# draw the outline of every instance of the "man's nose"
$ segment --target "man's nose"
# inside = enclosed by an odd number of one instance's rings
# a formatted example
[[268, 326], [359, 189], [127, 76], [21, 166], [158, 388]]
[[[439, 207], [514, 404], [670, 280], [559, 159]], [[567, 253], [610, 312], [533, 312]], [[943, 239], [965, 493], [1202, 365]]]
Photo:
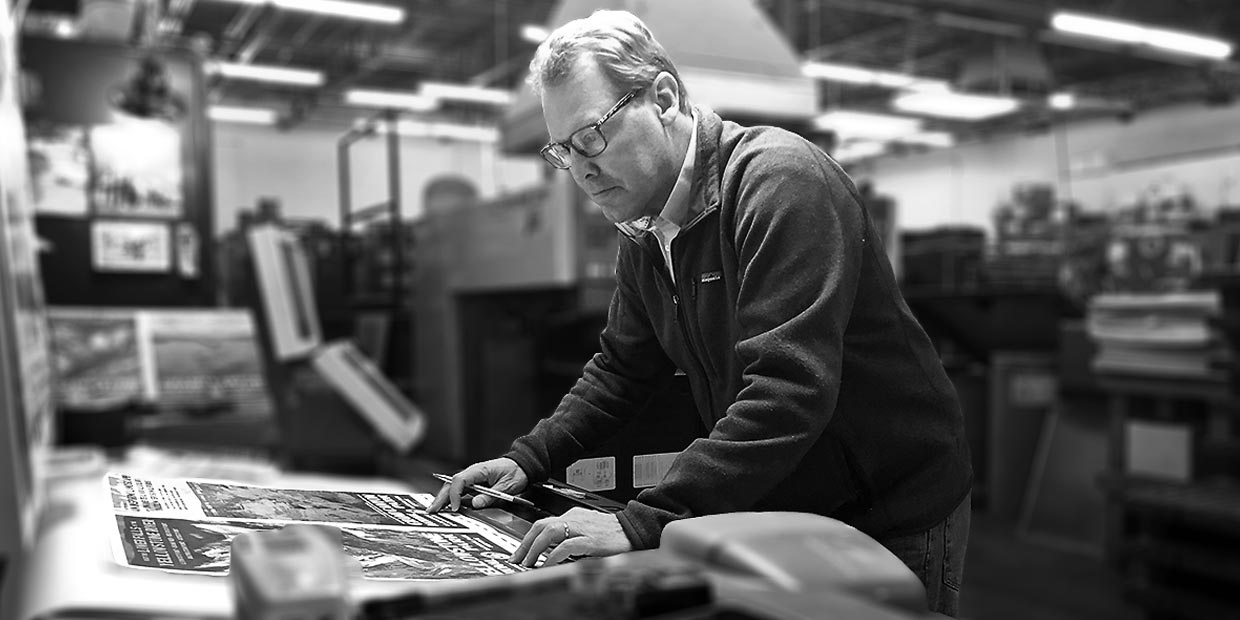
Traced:
[[600, 170], [594, 158], [588, 158], [573, 150], [571, 165], [570, 169], [577, 178], [582, 181], [592, 179], [599, 174]]

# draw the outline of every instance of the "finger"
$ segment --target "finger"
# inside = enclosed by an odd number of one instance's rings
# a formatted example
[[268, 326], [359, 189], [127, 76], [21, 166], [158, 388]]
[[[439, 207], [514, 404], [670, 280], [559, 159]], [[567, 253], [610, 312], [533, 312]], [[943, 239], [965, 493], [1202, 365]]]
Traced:
[[459, 473], [452, 477], [452, 481], [449, 485], [450, 500], [453, 512], [460, 510], [461, 498], [467, 483], [464, 476]]
[[494, 504], [497, 500], [493, 497], [481, 494], [476, 494], [472, 499], [471, 504], [473, 508], [478, 509], [485, 508]]
[[438, 512], [449, 502], [449, 485], [443, 484], [434, 499], [427, 507], [427, 512], [433, 514]]
[[[522, 539], [518, 547], [513, 553], [509, 561], [516, 563], [523, 563], [525, 559], [534, 545], [537, 538], [546, 529], [544, 521], [541, 520], [534, 523], [526, 534]], [[537, 557], [537, 552], [533, 555]]]
[[527, 567], [533, 567], [540, 557], [548, 548], [562, 540], [563, 536], [559, 527], [553, 524], [540, 521], [535, 524], [541, 527], [531, 529], [523, 539], [522, 543], [511, 559], [515, 563], [519, 563]]
[[590, 555], [590, 543], [588, 539], [584, 537], [574, 537], [556, 546], [548, 555], [543, 565], [546, 566], [560, 563], [572, 557]]

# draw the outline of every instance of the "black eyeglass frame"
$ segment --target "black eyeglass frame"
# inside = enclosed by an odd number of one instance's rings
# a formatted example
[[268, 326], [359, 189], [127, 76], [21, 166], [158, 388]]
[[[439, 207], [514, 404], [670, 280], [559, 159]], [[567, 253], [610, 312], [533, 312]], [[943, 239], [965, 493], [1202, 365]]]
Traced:
[[[540, 149], [540, 154], [547, 163], [556, 169], [568, 169], [571, 165], [568, 161], [568, 155], [570, 151], [575, 151], [587, 158], [592, 158], [602, 154], [609, 144], [606, 135], [601, 131], [601, 127], [605, 123], [636, 97], [642, 89], [635, 89], [630, 91], [597, 121], [573, 132], [567, 140], [559, 142], [550, 142]], [[588, 153], [577, 147], [574, 143], [574, 138], [588, 131], [592, 131], [598, 134], [602, 142], [602, 147], [595, 152]], [[552, 155], [552, 151], [558, 147], [563, 149], [565, 154], [563, 158]]]

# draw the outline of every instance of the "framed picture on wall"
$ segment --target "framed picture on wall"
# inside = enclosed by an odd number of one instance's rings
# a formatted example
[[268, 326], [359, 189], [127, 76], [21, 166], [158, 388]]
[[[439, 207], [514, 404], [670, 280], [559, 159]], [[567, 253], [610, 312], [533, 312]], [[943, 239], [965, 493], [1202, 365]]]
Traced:
[[116, 122], [90, 127], [89, 139], [92, 185], [92, 205], [95, 214], [110, 217], [133, 217], [178, 219], [182, 217], [184, 208], [182, 181], [182, 137], [177, 125], [162, 118], [141, 118], [115, 113]]
[[58, 125], [50, 123], [35, 123], [28, 128], [27, 151], [33, 206], [35, 213], [82, 217], [88, 214], [89, 153], [86, 144], [86, 131], [84, 127], [75, 125]]
[[117, 272], [144, 272], [157, 273], [170, 271], [172, 266], [171, 237], [168, 224], [161, 222], [113, 221], [97, 220], [91, 223], [92, 265], [96, 271]]

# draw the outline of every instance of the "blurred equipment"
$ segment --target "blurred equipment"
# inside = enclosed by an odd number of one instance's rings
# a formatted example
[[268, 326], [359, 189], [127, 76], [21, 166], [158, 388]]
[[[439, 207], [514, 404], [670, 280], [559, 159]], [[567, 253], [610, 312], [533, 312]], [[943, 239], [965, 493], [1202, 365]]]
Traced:
[[300, 524], [292, 524], [274, 531], [248, 533], [237, 536], [231, 543], [230, 575], [237, 618], [241, 620], [349, 620], [347, 557], [342, 552], [340, 531], [324, 526]]
[[376, 471], [375, 457], [384, 446], [406, 455], [424, 439], [427, 422], [421, 410], [396, 389], [386, 377], [349, 341], [324, 343], [307, 260], [299, 240], [290, 231], [268, 224], [251, 227], [248, 236], [253, 264], [253, 301], [268, 384], [273, 392], [285, 459], [290, 466], [329, 470]]

